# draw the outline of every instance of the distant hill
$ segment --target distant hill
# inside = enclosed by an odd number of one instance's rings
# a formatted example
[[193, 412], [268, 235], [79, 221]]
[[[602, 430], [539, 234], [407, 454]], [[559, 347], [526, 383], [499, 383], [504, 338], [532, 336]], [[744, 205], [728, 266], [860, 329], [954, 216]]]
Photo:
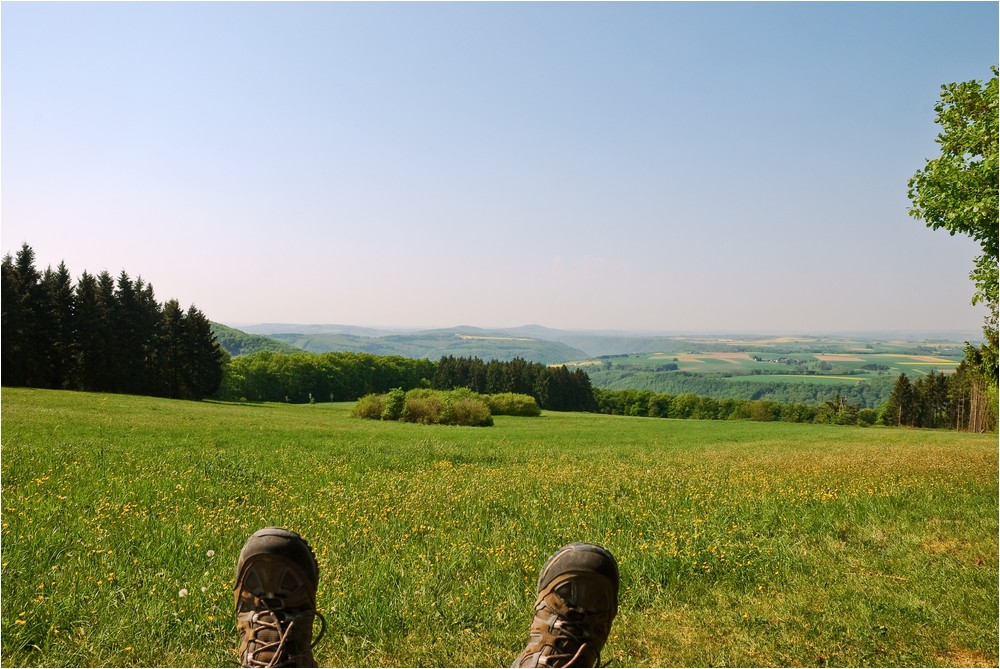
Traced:
[[257, 350], [303, 350], [311, 352], [350, 351], [436, 360], [445, 355], [507, 360], [517, 357], [546, 364], [586, 360], [603, 356], [658, 352], [665, 353], [716, 351], [768, 351], [789, 353], [803, 351], [841, 351], [852, 342], [870, 349], [873, 342], [880, 349], [909, 353], [923, 353], [928, 341], [949, 341], [976, 340], [975, 333], [952, 335], [941, 333], [842, 333], [827, 335], [771, 336], [748, 334], [703, 335], [676, 333], [644, 333], [607, 330], [599, 331], [577, 331], [554, 329], [535, 324], [509, 328], [484, 329], [466, 326], [444, 329], [375, 328], [338, 324], [296, 324], [267, 323], [242, 326], [238, 331], [246, 336], [267, 335], [261, 339], [279, 342], [291, 348], [277, 349], [263, 342], [241, 348], [243, 354]]
[[[525, 348], [525, 344], [500, 346], [502, 350], [535, 350], [538, 346], [546, 349], [547, 364], [607, 355], [673, 350], [677, 345], [674, 337], [666, 335], [650, 335], [613, 331], [574, 331], [549, 328], [535, 324], [509, 328], [482, 329], [469, 326], [433, 330], [376, 328], [337, 324], [298, 324], [265, 323], [239, 326], [244, 332], [268, 336], [308, 351], [362, 351], [382, 355], [397, 354], [412, 358], [408, 339], [412, 338], [417, 348], [428, 347], [434, 351], [446, 350], [445, 355], [470, 355], [466, 353], [453, 353], [456, 347], [466, 350], [478, 348], [468, 341], [462, 342], [446, 341], [449, 334], [541, 341]], [[567, 349], [548, 349], [542, 342], [554, 342], [577, 351], [570, 357]], [[539, 359], [519, 354], [526, 359], [543, 362]], [[495, 346], [485, 346], [490, 351]]]
[[395, 334], [405, 334], [419, 332], [421, 328], [378, 328], [340, 324], [298, 324], [276, 323], [262, 323], [249, 325], [237, 325], [238, 329], [248, 333], [269, 336], [277, 334], [297, 333], [308, 334], [342, 334], [363, 337], [377, 337]]
[[299, 351], [295, 347], [277, 340], [264, 336], [247, 333], [212, 321], [211, 325], [213, 333], [221, 346], [232, 356], [246, 355], [262, 351], [272, 351], [282, 353], [289, 353]]
[[399, 334], [371, 337], [332, 333], [277, 333], [269, 335], [274, 339], [302, 350], [317, 353], [332, 351], [348, 351], [363, 352], [379, 355], [398, 355], [410, 358], [425, 358], [437, 360], [444, 356], [468, 357], [506, 361], [519, 357], [529, 361], [545, 364], [556, 364], [588, 357], [585, 352], [562, 343], [470, 328], [426, 331], [410, 334]]
[[532, 337], [504, 331], [492, 331], [464, 326], [456, 328], [424, 331], [390, 330], [343, 325], [271, 324], [246, 325], [244, 330], [213, 323], [219, 343], [232, 355], [244, 355], [260, 351], [294, 352], [303, 351], [314, 353], [351, 351], [383, 356], [396, 355], [409, 358], [437, 360], [444, 356], [467, 357], [508, 361], [517, 357], [544, 364], [557, 364], [589, 357], [587, 353], [558, 341]]

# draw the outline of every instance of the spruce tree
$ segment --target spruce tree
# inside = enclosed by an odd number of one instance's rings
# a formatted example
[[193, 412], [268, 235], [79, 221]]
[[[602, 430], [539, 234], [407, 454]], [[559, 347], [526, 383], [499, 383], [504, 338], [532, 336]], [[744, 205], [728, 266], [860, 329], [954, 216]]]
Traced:
[[103, 391], [110, 390], [110, 374], [113, 353], [112, 346], [113, 336], [110, 329], [110, 308], [106, 303], [97, 278], [85, 271], [81, 276], [75, 288], [74, 295], [75, 315], [74, 319], [75, 361], [75, 388], [87, 391]]
[[212, 332], [210, 321], [196, 308], [192, 305], [186, 314], [184, 332], [187, 341], [186, 352], [185, 379], [188, 399], [202, 399], [216, 392], [222, 382], [224, 354]]
[[44, 272], [41, 283], [41, 301], [40, 309], [45, 335], [44, 345], [48, 348], [47, 380], [46, 387], [60, 389], [67, 389], [75, 387], [75, 370], [76, 348], [74, 332], [75, 303], [71, 275], [62, 261], [54, 272], [50, 267]]
[[22, 312], [17, 287], [17, 280], [13, 257], [7, 253], [0, 264], [0, 313], [0, 358], [4, 362], [0, 367], [0, 383], [5, 386], [20, 385], [23, 375], [21, 355], [19, 351], [21, 339], [18, 333], [21, 327]]
[[913, 425], [914, 413], [914, 394], [912, 386], [907, 376], [901, 373], [898, 377], [889, 400], [884, 406], [881, 413], [881, 421], [886, 425], [902, 426], [907, 425]]
[[12, 365], [10, 385], [43, 386], [48, 376], [46, 354], [44, 346], [45, 334], [42, 330], [40, 275], [34, 265], [35, 253], [27, 244], [23, 244], [16, 256], [10, 270], [11, 294], [9, 318], [12, 338], [10, 356], [4, 355], [4, 366]]

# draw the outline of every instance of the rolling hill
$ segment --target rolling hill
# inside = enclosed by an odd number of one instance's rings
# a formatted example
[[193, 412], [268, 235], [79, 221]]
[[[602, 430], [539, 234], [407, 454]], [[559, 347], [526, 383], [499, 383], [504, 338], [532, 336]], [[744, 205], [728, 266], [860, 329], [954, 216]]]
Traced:
[[262, 351], [272, 351], [282, 353], [292, 353], [298, 350], [293, 346], [266, 336], [251, 334], [219, 323], [211, 322], [212, 330], [221, 347], [227, 351], [231, 356], [247, 355]]
[[[240, 339], [227, 332], [226, 340], [220, 337], [220, 342], [233, 356], [262, 350], [301, 351], [316, 353], [347, 351], [437, 360], [444, 356], [468, 357], [506, 361], [519, 357], [529, 361], [545, 364], [556, 364], [588, 357], [586, 352], [558, 341], [519, 335], [504, 331], [492, 331], [469, 327], [412, 332], [380, 330], [348, 326], [296, 325], [267, 324], [258, 326], [246, 326], [250, 333], [230, 328], [225, 330], [243, 334], [247, 339]], [[230, 346], [234, 343], [241, 345], [235, 352]], [[271, 348], [267, 342], [271, 342], [283, 348]]]

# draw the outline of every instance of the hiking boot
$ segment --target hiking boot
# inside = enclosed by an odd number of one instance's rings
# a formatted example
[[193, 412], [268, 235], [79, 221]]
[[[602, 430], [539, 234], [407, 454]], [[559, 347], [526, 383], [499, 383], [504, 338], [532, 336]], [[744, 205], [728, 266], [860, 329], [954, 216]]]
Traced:
[[313, 551], [305, 540], [295, 532], [277, 527], [268, 527], [255, 532], [247, 541], [240, 553], [234, 590], [238, 630], [240, 637], [239, 657], [242, 667], [316, 667], [312, 649], [325, 632], [325, 620], [319, 616], [323, 626], [316, 640], [312, 640], [313, 623], [316, 613], [316, 593], [318, 585], [318, 566]]
[[611, 553], [602, 547], [585, 543], [574, 543], [561, 548], [544, 565], [538, 581], [538, 593], [528, 644], [514, 663], [513, 667], [594, 667], [600, 662], [600, 653], [608, 638], [612, 621], [616, 615], [619, 580], [617, 564]]

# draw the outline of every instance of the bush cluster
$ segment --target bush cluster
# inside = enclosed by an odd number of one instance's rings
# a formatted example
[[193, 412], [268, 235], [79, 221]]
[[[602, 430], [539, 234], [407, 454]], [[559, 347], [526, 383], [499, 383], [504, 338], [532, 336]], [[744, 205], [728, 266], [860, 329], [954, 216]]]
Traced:
[[541, 410], [536, 401], [531, 395], [507, 392], [483, 396], [493, 415], [500, 415], [534, 417], [540, 415]]
[[529, 362], [519, 357], [508, 361], [491, 360], [487, 363], [480, 359], [445, 356], [438, 362], [431, 381], [431, 387], [438, 390], [450, 390], [460, 388], [467, 388], [481, 394], [516, 393], [532, 396], [541, 408], [557, 411], [593, 411], [597, 409], [589, 376], [581, 369], [570, 372], [565, 365], [549, 366], [536, 362]]
[[492, 413], [485, 398], [467, 389], [460, 389], [452, 391], [438, 391], [427, 389], [415, 389], [405, 392], [399, 387], [384, 394], [367, 394], [359, 400], [352, 411], [352, 415], [356, 417], [379, 420], [401, 420], [407, 422], [426, 424], [461, 425], [481, 427], [493, 425]]

